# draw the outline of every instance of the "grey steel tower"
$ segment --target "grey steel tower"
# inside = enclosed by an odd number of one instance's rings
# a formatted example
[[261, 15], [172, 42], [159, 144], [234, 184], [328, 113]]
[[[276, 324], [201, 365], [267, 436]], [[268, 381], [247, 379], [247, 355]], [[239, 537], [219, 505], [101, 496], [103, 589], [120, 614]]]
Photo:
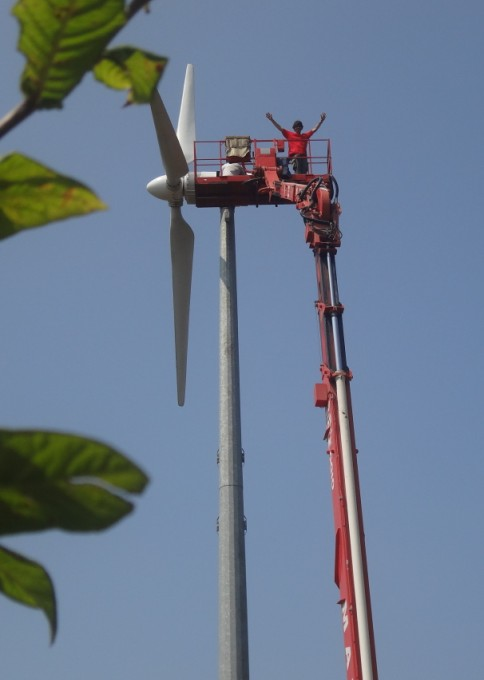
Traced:
[[246, 571], [245, 548], [245, 524], [243, 490], [243, 452], [241, 442], [240, 385], [238, 334], [235, 230], [234, 225], [234, 208], [222, 208], [220, 226], [220, 436], [218, 460], [219, 468], [219, 517], [218, 522], [219, 544], [219, 680], [249, 680]]

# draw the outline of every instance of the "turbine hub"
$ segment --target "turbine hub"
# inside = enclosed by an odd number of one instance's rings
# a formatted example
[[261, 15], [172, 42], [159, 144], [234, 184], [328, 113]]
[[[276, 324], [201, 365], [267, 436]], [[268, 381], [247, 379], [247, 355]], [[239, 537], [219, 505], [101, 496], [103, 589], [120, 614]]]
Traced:
[[181, 206], [183, 202], [183, 181], [182, 177], [175, 185], [169, 183], [166, 175], [163, 175], [152, 180], [148, 183], [147, 188], [148, 192], [157, 198], [167, 201], [171, 205]]

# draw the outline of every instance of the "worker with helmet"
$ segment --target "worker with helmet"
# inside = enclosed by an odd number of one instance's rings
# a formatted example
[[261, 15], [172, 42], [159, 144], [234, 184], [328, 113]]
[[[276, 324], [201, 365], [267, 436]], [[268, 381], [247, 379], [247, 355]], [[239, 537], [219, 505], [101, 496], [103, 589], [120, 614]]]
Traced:
[[308, 174], [307, 147], [309, 138], [317, 131], [324, 121], [326, 117], [326, 113], [322, 113], [319, 120], [312, 129], [307, 132], [302, 133], [303, 125], [300, 120], [296, 120], [293, 125], [293, 132], [284, 128], [275, 121], [271, 113], [265, 113], [268, 119], [282, 134], [288, 141], [288, 157], [293, 160], [294, 172], [302, 174]]

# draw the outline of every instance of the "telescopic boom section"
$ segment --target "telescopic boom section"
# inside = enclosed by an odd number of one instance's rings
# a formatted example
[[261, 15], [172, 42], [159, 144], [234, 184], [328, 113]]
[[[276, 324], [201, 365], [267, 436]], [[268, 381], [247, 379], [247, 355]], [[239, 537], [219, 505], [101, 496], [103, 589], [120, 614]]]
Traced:
[[318, 291], [317, 309], [319, 321], [322, 353], [322, 382], [315, 385], [315, 406], [326, 408], [326, 430], [336, 539], [335, 558], [335, 581], [339, 590], [347, 675], [347, 680], [378, 680], [362, 514], [350, 390], [351, 374], [347, 366], [342, 321], [343, 308], [339, 299], [335, 262], [336, 249], [340, 244], [340, 235], [336, 220], [315, 220], [302, 210], [306, 225], [306, 239], [315, 256]]

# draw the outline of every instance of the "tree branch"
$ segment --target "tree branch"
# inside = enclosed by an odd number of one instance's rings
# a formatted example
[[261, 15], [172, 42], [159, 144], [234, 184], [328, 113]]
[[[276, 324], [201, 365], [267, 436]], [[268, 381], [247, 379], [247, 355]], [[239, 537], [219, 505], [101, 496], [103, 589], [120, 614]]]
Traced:
[[15, 127], [33, 113], [36, 107], [36, 99], [32, 97], [24, 100], [20, 104], [7, 114], [0, 120], [0, 138], [2, 137]]
[[126, 17], [128, 21], [139, 11], [144, 8], [147, 11], [149, 11], [149, 0], [132, 0], [126, 9]]

